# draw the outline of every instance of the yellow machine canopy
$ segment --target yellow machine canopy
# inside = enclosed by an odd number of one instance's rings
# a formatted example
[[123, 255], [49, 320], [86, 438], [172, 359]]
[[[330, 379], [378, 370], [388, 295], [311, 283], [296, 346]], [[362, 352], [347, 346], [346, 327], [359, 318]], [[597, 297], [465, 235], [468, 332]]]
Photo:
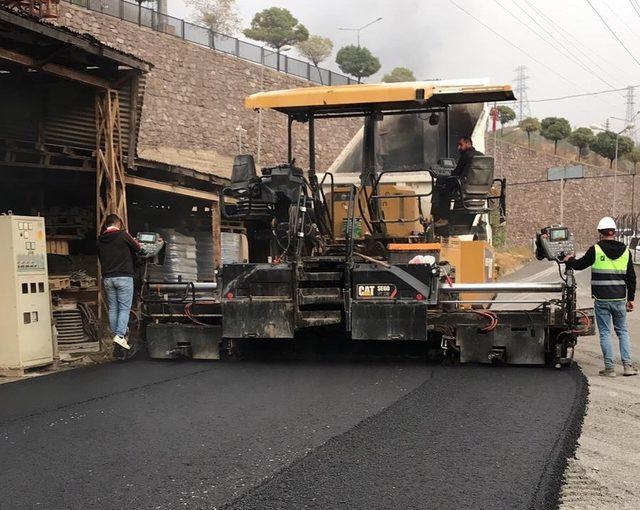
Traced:
[[249, 109], [273, 109], [289, 115], [307, 114], [311, 113], [330, 114], [369, 112], [409, 111], [413, 110], [420, 111], [431, 108], [444, 107], [450, 105], [515, 100], [511, 85], [444, 85], [437, 82], [402, 82], [398, 83], [364, 84], [354, 85], [309, 87], [256, 93], [246, 98], [245, 107]]

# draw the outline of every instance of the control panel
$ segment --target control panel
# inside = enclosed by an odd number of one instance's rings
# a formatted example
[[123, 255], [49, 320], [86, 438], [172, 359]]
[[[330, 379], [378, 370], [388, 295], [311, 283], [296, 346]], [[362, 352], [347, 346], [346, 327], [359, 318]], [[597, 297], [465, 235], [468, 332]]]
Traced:
[[[16, 270], [19, 272], [40, 272], [45, 270], [46, 258], [46, 243], [42, 232], [39, 227], [39, 220], [44, 221], [39, 218], [31, 221], [16, 221], [17, 228], [16, 259]], [[43, 254], [43, 242], [45, 248]]]
[[561, 261], [566, 255], [573, 254], [575, 250], [574, 236], [566, 227], [559, 225], [554, 225], [543, 228], [537, 235], [535, 243], [536, 247], [536, 259], [541, 260], [546, 259], [556, 261]]
[[143, 258], [157, 260], [158, 256], [164, 245], [164, 241], [158, 233], [152, 232], [138, 232], [136, 238], [141, 248], [141, 254]]
[[44, 218], [10, 215], [0, 215], [0, 273], [4, 276], [0, 280], [0, 307], [3, 311], [3, 333], [0, 337], [0, 368], [27, 368], [51, 363], [53, 359], [50, 301], [46, 253], [46, 243]]
[[451, 175], [456, 166], [456, 161], [452, 158], [440, 158], [436, 164], [431, 166], [430, 169], [431, 173], [438, 177], [447, 177]]

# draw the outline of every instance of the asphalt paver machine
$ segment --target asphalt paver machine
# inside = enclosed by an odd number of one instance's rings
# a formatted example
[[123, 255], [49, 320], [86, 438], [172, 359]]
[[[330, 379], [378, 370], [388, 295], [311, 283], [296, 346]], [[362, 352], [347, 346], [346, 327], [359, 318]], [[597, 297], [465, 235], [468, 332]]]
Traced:
[[[514, 100], [510, 86], [439, 86], [437, 82], [410, 82], [406, 83], [303, 88], [254, 94], [246, 99], [245, 106], [251, 109], [271, 109], [284, 114], [288, 128], [287, 162], [258, 171], [251, 155], [236, 156], [230, 186], [222, 191], [220, 201], [222, 218], [245, 223], [249, 239], [249, 263], [224, 264], [219, 279], [223, 341], [228, 343], [238, 339], [292, 339], [311, 331], [332, 336], [341, 335], [348, 341], [373, 340], [388, 342], [417, 341], [430, 343], [438, 352], [463, 362], [568, 365], [578, 335], [588, 332], [587, 315], [576, 308], [576, 286], [571, 274], [558, 283], [495, 283], [490, 280], [464, 284], [456, 276], [473, 263], [488, 272], [482, 248], [466, 258], [450, 246], [449, 238], [471, 233], [480, 215], [505, 213], [505, 181], [494, 177], [493, 158], [477, 156], [467, 170], [456, 179], [454, 192], [442, 197], [451, 203], [451, 226], [437, 232], [422, 202], [434, 192], [433, 180], [451, 173], [449, 112], [452, 106]], [[377, 126], [386, 115], [417, 115], [431, 123], [442, 122], [445, 140], [437, 164], [423, 170], [432, 185], [421, 193], [401, 190], [381, 192], [381, 174], [401, 173], [403, 169], [380, 171], [375, 142]], [[315, 121], [358, 117], [364, 120], [360, 182], [342, 189], [339, 202], [329, 172], [319, 180], [316, 170]], [[535, 309], [497, 309], [495, 297], [514, 292], [541, 296]], [[539, 235], [540, 257], [558, 260], [560, 252], [572, 249], [569, 233], [562, 239], [544, 234]], [[296, 164], [293, 135], [296, 122], [307, 126], [309, 164], [306, 172]], [[391, 213], [394, 201], [415, 201], [416, 218], [410, 221]], [[341, 210], [342, 221], [335, 221]]]

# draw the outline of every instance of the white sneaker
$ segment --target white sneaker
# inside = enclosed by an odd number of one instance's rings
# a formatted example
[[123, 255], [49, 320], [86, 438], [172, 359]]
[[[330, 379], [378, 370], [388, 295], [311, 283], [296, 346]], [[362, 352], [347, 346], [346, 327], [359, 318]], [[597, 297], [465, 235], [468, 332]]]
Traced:
[[113, 342], [117, 344], [123, 348], [129, 350], [131, 348], [126, 339], [127, 338], [120, 337], [119, 335], [115, 335], [113, 338]]

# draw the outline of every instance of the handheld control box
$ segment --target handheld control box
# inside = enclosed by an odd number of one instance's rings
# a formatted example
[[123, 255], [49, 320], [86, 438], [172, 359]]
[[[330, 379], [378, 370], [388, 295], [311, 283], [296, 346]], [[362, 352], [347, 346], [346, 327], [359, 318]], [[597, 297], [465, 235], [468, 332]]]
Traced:
[[456, 161], [452, 158], [442, 158], [437, 161], [438, 162], [430, 167], [430, 171], [437, 177], [447, 177], [451, 175], [456, 166]]
[[142, 255], [144, 258], [151, 259], [156, 259], [159, 253], [164, 246], [164, 242], [158, 233], [150, 232], [138, 232], [136, 238], [141, 247]]
[[545, 259], [555, 261], [561, 261], [567, 255], [575, 253], [574, 235], [566, 227], [559, 225], [553, 225], [542, 229], [536, 236], [536, 257], [539, 261]]

